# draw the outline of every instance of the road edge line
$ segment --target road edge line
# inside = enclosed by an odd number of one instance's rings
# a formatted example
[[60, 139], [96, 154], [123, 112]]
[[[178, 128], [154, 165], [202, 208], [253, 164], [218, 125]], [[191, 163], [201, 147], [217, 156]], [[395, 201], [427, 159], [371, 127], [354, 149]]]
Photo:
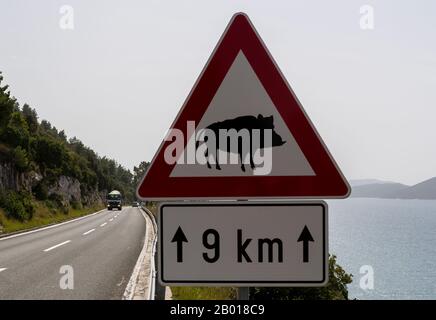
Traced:
[[67, 240], [61, 243], [59, 243], [48, 248], [43, 250], [43, 252], [49, 252], [55, 249], [71, 242], [71, 240]]
[[26, 235], [53, 228], [77, 221], [90, 217], [100, 213], [106, 210], [107, 209], [102, 209], [98, 211], [84, 216], [83, 216], [69, 220], [63, 222], [51, 224], [49, 225], [21, 231], [16, 232], [18, 233], [10, 234], [0, 235], [0, 241], [1, 241]]

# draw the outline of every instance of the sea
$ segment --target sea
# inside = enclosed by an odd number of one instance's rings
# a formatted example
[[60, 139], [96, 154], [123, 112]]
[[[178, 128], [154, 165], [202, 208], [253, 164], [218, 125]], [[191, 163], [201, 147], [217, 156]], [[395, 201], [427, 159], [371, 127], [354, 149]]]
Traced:
[[436, 200], [413, 200], [358, 198], [351, 198], [344, 200], [331, 200], [327, 201], [329, 208], [329, 252], [337, 256], [338, 263], [349, 273], [353, 274], [353, 282], [348, 286], [350, 299], [436, 299]]

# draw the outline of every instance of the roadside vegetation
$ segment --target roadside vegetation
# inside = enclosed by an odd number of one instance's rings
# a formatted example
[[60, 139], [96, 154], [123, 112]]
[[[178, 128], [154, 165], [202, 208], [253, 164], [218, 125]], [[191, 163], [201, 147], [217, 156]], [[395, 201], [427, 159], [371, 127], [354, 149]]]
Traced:
[[[348, 300], [348, 292], [347, 285], [352, 282], [352, 275], [347, 273], [341, 266], [337, 264], [336, 256], [331, 255], [329, 259], [329, 280], [328, 285], [324, 287], [304, 288], [283, 288], [279, 287], [271, 288], [250, 288], [250, 300]], [[231, 300], [236, 299], [236, 288], [191, 287], [171, 287], [173, 299], [180, 300]]]
[[232, 300], [236, 299], [236, 289], [229, 287], [171, 287], [172, 298], [176, 300]]
[[95, 205], [79, 209], [70, 209], [67, 214], [58, 210], [51, 208], [49, 208], [43, 203], [37, 201], [34, 203], [35, 207], [35, 213], [32, 219], [24, 220], [11, 219], [5, 211], [6, 210], [0, 208], [0, 234], [4, 233], [5, 234], [29, 229], [62, 222], [83, 216], [100, 210], [104, 208], [104, 206]]
[[[7, 85], [2, 84], [3, 77], [0, 71], [0, 207], [3, 211], [0, 215], [0, 229], [6, 232], [63, 220], [86, 213], [102, 206], [102, 202], [105, 192], [115, 189], [122, 193], [126, 201], [133, 201], [134, 195], [133, 174], [124, 168], [114, 160], [102, 157], [85, 145], [76, 136], [68, 139], [63, 129], [59, 130], [47, 120], [39, 120], [36, 110], [27, 104], [20, 105], [16, 99], [11, 94]], [[65, 195], [54, 192], [53, 187], [59, 180], [62, 175], [80, 183], [79, 197], [75, 199], [66, 199]]]

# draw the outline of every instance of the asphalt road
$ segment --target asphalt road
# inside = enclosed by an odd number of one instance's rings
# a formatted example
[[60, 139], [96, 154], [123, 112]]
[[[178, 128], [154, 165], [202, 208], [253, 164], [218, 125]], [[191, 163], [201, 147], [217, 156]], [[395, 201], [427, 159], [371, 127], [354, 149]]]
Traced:
[[[146, 222], [139, 208], [126, 207], [119, 211], [111, 211], [105, 210], [99, 213], [55, 227], [11, 238], [0, 239], [0, 299], [121, 299], [143, 246], [146, 229]], [[75, 289], [61, 289], [61, 281], [64, 285], [73, 283]], [[65, 276], [65, 269], [70, 276], [73, 270], [73, 282], [67, 282]]]

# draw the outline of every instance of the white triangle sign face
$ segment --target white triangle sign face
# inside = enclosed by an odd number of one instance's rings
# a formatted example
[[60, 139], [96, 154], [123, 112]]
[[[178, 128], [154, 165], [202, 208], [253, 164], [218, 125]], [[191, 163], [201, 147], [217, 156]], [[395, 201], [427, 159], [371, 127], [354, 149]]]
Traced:
[[[311, 167], [279, 113], [241, 50], [237, 56], [205, 113], [198, 124], [197, 129], [205, 128], [214, 122], [235, 119], [244, 116], [255, 116], [257, 121], [260, 115], [267, 120], [271, 115], [275, 131], [285, 142], [282, 146], [270, 148], [271, 156], [271, 162], [264, 158], [260, 149], [255, 150], [254, 158], [260, 160], [253, 169], [248, 165], [244, 165], [244, 170], [241, 169], [241, 161], [236, 156], [237, 162], [221, 161], [219, 171], [215, 167], [212, 171], [205, 165], [197, 163], [193, 164], [187, 163], [186, 147], [182, 156], [186, 160], [181, 164], [176, 164], [170, 175], [172, 177], [223, 176], [244, 176], [259, 175], [282, 176], [306, 176], [315, 175]], [[237, 150], [233, 150], [235, 155], [239, 154]], [[195, 140], [194, 134], [189, 140]]]
[[284, 198], [342, 198], [348, 196], [351, 189], [319, 136], [246, 15], [237, 13], [233, 18], [170, 130], [169, 134], [160, 147], [137, 191], [139, 198], [146, 200]]

